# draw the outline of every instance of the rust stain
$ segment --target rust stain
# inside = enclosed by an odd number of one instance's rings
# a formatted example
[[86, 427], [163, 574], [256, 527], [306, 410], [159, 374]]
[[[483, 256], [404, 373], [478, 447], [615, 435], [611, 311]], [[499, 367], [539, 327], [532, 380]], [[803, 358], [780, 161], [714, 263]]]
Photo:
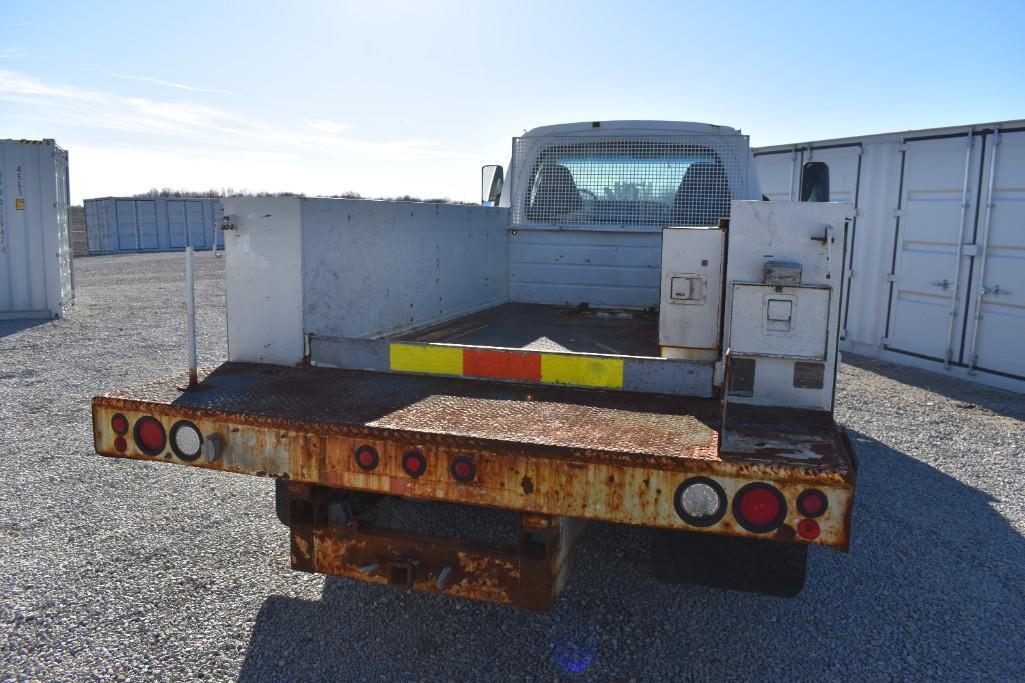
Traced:
[[[94, 442], [101, 455], [153, 461], [157, 459], [216, 470], [268, 475], [306, 483], [510, 509], [532, 514], [559, 515], [668, 528], [689, 528], [675, 513], [672, 494], [684, 479], [700, 475], [717, 479], [731, 501], [733, 493], [748, 482], [767, 481], [781, 489], [792, 511], [786, 523], [792, 530], [800, 520], [794, 508], [797, 496], [806, 488], [819, 488], [830, 498], [828, 512], [820, 518], [821, 536], [812, 543], [844, 549], [848, 546], [855, 473], [848, 446], [829, 416], [732, 410], [729, 425], [756, 443], [770, 443], [769, 438], [790, 438], [795, 450], [815, 452], [815, 460], [790, 458], [779, 452], [719, 452], [718, 416], [704, 417], [715, 401], [687, 400], [673, 406], [657, 400], [642, 400], [631, 418], [620, 393], [612, 400], [601, 392], [572, 391], [573, 405], [564, 390], [531, 389], [538, 414], [498, 406], [486, 383], [475, 383], [474, 403], [415, 395], [400, 402], [401, 419], [344, 419], [323, 412], [335, 405], [311, 382], [323, 378], [322, 369], [293, 369], [227, 365], [217, 371], [233, 377], [226, 386], [215, 374], [202, 380], [203, 392], [165, 394], [161, 383], [93, 399]], [[218, 433], [227, 445], [220, 460], [183, 462], [169, 452], [153, 457], [140, 452], [129, 437], [126, 451], [116, 451], [109, 418], [121, 411], [132, 423], [142, 415], [155, 415], [168, 430], [179, 418], [193, 420], [204, 434]], [[477, 410], [493, 405], [500, 425], [487, 427], [497, 439], [466, 432], [429, 429], [459, 427], [458, 407], [468, 405]], [[582, 418], [592, 427], [601, 415], [625, 428], [601, 448], [594, 447], [610, 430], [588, 436], [577, 426], [563, 422], [562, 418]], [[473, 456], [478, 471], [471, 485], [454, 481], [447, 466], [457, 454]], [[410, 479], [401, 468], [401, 454], [415, 447], [428, 458], [428, 471], [417, 480]], [[547, 432], [543, 440], [515, 441], [512, 422], [535, 415], [546, 418], [532, 433]], [[380, 464], [373, 472], [360, 471], [352, 455], [360, 445], [371, 445], [380, 454]], [[745, 536], [754, 535], [735, 524], [729, 511], [717, 525], [695, 531]], [[509, 394], [498, 403], [525, 403], [514, 385], [493, 390]], [[291, 392], [305, 413], [270, 391]], [[282, 411], [259, 412], [251, 407], [280, 403]], [[449, 380], [432, 379], [431, 387], [453, 388]], [[670, 442], [676, 450], [670, 455], [664, 451]], [[346, 371], [338, 379], [361, 375]], [[329, 401], [324, 407], [313, 400]]]

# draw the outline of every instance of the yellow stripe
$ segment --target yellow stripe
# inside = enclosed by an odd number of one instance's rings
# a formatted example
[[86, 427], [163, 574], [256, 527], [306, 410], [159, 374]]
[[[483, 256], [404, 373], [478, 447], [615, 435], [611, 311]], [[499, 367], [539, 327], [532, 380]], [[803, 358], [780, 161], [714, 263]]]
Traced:
[[390, 368], [395, 371], [415, 372], [437, 374], [463, 375], [463, 348], [403, 344], [390, 344]]
[[623, 388], [623, 361], [619, 359], [596, 358], [592, 357], [543, 354], [541, 360], [541, 382], [596, 387]]

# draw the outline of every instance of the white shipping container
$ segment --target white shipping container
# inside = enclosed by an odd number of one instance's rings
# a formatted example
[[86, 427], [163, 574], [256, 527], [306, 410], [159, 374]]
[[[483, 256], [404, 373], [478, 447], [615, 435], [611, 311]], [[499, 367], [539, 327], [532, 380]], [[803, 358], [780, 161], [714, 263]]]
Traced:
[[223, 247], [223, 234], [219, 226], [223, 212], [219, 200], [208, 198], [108, 198], [85, 199], [86, 230], [89, 255], [104, 254], [184, 250], [187, 245], [199, 250]]
[[0, 140], [0, 319], [38, 318], [61, 318], [73, 301], [72, 262], [68, 225], [69, 189], [67, 152], [56, 145], [52, 139], [38, 141], [24, 140]]
[[844, 303], [841, 348], [846, 351], [948, 373], [987, 384], [1025, 393], [1025, 357], [1016, 347], [1025, 336], [1025, 119], [765, 147], [753, 150], [763, 194], [771, 200], [800, 200], [804, 172], [810, 163], [826, 163], [830, 179], [830, 200], [854, 203], [857, 212], [847, 244], [847, 296]]

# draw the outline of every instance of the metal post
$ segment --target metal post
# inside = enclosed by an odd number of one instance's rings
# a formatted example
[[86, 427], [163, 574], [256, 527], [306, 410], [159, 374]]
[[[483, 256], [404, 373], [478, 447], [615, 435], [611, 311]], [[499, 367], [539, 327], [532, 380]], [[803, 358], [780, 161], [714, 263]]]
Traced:
[[944, 362], [944, 367], [949, 370], [953, 355], [953, 339], [958, 312], [959, 285], [964, 248], [968, 202], [970, 166], [974, 137], [974, 130], [969, 127], [967, 147], [965, 154], [963, 184], [960, 213], [958, 241], [956, 255], [955, 268], [952, 292], [949, 309], [949, 323]]
[[189, 379], [189, 386], [196, 385], [198, 381], [197, 372], [197, 349], [195, 315], [194, 268], [194, 257], [193, 246], [186, 246], [186, 301], [187, 335]]
[[992, 153], [990, 159], [990, 165], [987, 192], [986, 210], [981, 235], [981, 242], [978, 249], [978, 256], [980, 260], [980, 266], [978, 276], [978, 287], [975, 299], [974, 316], [969, 355], [969, 373], [973, 375], [978, 361], [977, 346], [977, 340], [982, 314], [981, 308], [984, 295], [988, 293], [985, 282], [988, 248], [988, 244], [994, 201], [993, 197], [997, 164], [998, 145], [1000, 144], [1000, 128], [995, 128], [993, 135]]

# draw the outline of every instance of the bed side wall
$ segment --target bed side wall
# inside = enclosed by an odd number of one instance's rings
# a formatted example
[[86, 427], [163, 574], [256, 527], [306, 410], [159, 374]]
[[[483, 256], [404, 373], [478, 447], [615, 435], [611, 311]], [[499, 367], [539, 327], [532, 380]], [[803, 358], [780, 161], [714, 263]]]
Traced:
[[302, 247], [303, 315], [305, 332], [319, 336], [362, 338], [394, 334], [450, 319], [505, 302], [509, 298], [508, 210], [468, 205], [329, 199], [308, 199], [302, 201]]

